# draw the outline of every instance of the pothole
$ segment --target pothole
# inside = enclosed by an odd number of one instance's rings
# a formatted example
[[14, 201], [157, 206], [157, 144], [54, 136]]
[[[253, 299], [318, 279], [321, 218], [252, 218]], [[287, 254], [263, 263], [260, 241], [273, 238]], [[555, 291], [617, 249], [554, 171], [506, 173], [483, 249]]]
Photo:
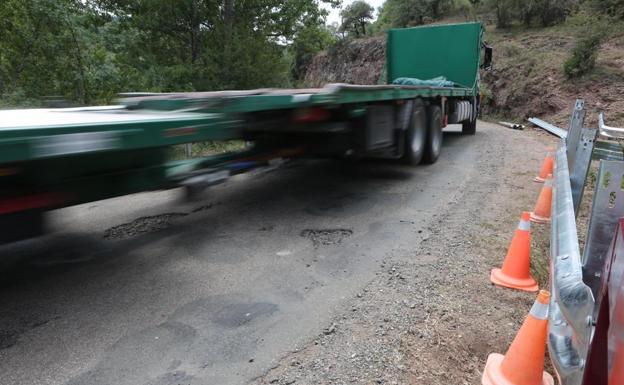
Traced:
[[306, 229], [301, 232], [300, 236], [307, 238], [312, 241], [314, 247], [316, 248], [320, 246], [336, 245], [341, 243], [345, 239], [349, 237], [353, 234], [353, 231], [349, 229]]
[[106, 230], [103, 238], [111, 240], [124, 239], [139, 235], [162, 230], [170, 226], [174, 219], [188, 215], [185, 213], [167, 213], [159, 215], [143, 217], [136, 219], [131, 222], [112, 227]]

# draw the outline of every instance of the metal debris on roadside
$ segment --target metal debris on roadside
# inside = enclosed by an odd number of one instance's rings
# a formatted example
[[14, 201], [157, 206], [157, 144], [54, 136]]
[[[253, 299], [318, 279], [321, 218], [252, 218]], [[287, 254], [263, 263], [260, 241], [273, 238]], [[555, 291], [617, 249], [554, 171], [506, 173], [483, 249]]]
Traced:
[[554, 135], [565, 139], [567, 136], [567, 131], [559, 127], [553, 125], [547, 122], [537, 118], [529, 118], [528, 121], [537, 126], [544, 129], [545, 130]]
[[525, 126], [521, 124], [514, 123], [501, 121], [500, 120], [499, 124], [506, 127], [517, 130], [524, 130]]

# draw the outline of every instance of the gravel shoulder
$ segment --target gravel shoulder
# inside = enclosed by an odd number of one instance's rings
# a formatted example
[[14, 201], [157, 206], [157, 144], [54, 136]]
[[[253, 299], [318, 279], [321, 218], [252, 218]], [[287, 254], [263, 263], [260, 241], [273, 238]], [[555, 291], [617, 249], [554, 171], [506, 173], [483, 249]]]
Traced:
[[[490, 269], [501, 264], [521, 211], [532, 209], [541, 185], [531, 181], [541, 164], [546, 147], [555, 143], [555, 138], [537, 130], [514, 131], [483, 122], [480, 129], [487, 129], [487, 146], [482, 147], [478, 165], [462, 185], [453, 187], [455, 191], [452, 201], [439, 212], [426, 231], [428, 235], [411, 250], [382, 259], [374, 280], [346, 304], [322, 333], [305, 345], [284, 357], [264, 375], [254, 380], [253, 384], [478, 384], [487, 355], [492, 352], [504, 352], [515, 335], [534, 300], [534, 295], [494, 287], [489, 281]], [[547, 276], [548, 226], [533, 225], [533, 273], [544, 287]]]

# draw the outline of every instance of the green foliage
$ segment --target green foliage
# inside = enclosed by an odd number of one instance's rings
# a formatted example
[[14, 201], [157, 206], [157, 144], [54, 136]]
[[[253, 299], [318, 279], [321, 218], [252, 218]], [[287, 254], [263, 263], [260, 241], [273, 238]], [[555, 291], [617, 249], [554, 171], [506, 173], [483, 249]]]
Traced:
[[506, 28], [516, 21], [524, 23], [527, 26], [537, 25], [545, 27], [553, 25], [561, 22], [578, 7], [579, 0], [487, 0], [485, 5], [496, 12], [497, 27], [502, 28]]
[[330, 47], [336, 43], [336, 37], [328, 27], [316, 25], [309, 25], [299, 31], [295, 39], [291, 48], [294, 57], [292, 64], [292, 75], [295, 80], [300, 80], [304, 77], [306, 69], [313, 58], [317, 53]]
[[578, 39], [570, 55], [564, 63], [563, 69], [566, 77], [571, 78], [579, 77], [589, 73], [594, 69], [599, 50], [604, 36], [604, 31], [601, 29], [597, 29], [588, 32]]
[[357, 0], [345, 7], [340, 13], [342, 19], [341, 30], [347, 32], [351, 35], [355, 35], [357, 37], [366, 35], [366, 28], [370, 23], [373, 18], [374, 8], [366, 2], [361, 0]]
[[474, 6], [480, 0], [387, 0], [381, 8], [378, 20], [376, 22], [376, 29], [381, 30], [391, 28], [401, 28], [420, 25], [437, 20], [450, 15], [459, 13], [463, 15], [467, 18], [472, 16]]
[[462, 15], [467, 19], [474, 19], [475, 17], [474, 11], [475, 3], [476, 0], [454, 0], [453, 8], [457, 12]]
[[578, 6], [577, 1], [573, 0], [534, 0], [521, 3], [521, 7], [520, 7], [524, 23], [528, 26], [537, 21], [542, 26], [550, 26], [564, 21], [569, 14]]
[[331, 38], [321, 27], [327, 12], [319, 4], [340, 5], [340, 0], [124, 0], [4, 0], [0, 5], [0, 94], [4, 105], [14, 101], [35, 99], [52, 94], [82, 104], [109, 102], [120, 91], [184, 91], [281, 86], [290, 86], [293, 59], [297, 61], [295, 73], [300, 73], [302, 64], [318, 49], [323, 49]]
[[400, 28], [419, 25], [423, 24], [426, 16], [428, 15], [428, 8], [425, 0], [410, 0], [406, 1], [402, 0], [388, 0], [383, 4], [377, 23], [383, 28]]
[[624, 0], [590, 0], [589, 2], [592, 8], [596, 11], [600, 13], [608, 15], [619, 19], [624, 20]]

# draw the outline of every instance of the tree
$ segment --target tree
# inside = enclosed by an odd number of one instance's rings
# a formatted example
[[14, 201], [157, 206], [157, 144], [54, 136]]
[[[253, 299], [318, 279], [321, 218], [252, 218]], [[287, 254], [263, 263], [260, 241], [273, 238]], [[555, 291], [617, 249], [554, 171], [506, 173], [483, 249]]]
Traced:
[[340, 13], [342, 19], [341, 30], [346, 31], [353, 34], [357, 37], [366, 35], [366, 26], [369, 25], [373, 17], [374, 8], [366, 2], [361, 0], [357, 0], [345, 7]]
[[293, 53], [292, 73], [294, 80], [300, 80], [304, 77], [307, 67], [317, 53], [330, 47], [336, 42], [336, 38], [329, 26], [321, 25], [309, 25], [298, 32], [294, 39], [291, 49]]
[[550, 26], [564, 21], [570, 13], [574, 11], [578, 6], [580, 0], [488, 0], [486, 5], [496, 10], [497, 24], [497, 28], [505, 28], [511, 25], [515, 21], [519, 21], [523, 23], [527, 26], [537, 24], [541, 26]]
[[579, 77], [588, 73], [594, 69], [599, 50], [601, 43], [601, 35], [593, 34], [580, 38], [577, 42], [570, 56], [564, 63], [564, 72], [567, 78], [572, 78]]
[[598, 12], [620, 19], [624, 19], [624, 0], [590, 0], [591, 7]]
[[[387, 0], [381, 8], [379, 17], [376, 24], [379, 29], [396, 28], [402, 28], [411, 26], [422, 25], [428, 20], [437, 20], [447, 15], [457, 8], [455, 0]], [[462, 4], [458, 3], [461, 9]]]
[[60, 95], [79, 103], [100, 103], [108, 101], [121, 91], [182, 91], [287, 86], [292, 80], [292, 61], [298, 60], [299, 73], [304, 58], [327, 43], [327, 33], [322, 29], [327, 12], [320, 4], [340, 5], [339, 0], [39, 0], [3, 0], [0, 4], [0, 97], [8, 99], [11, 94], [35, 99], [45, 95]]
[[533, 0], [520, 3], [520, 11], [525, 25], [529, 26], [536, 21], [542, 26], [550, 26], [564, 21], [570, 12], [577, 6], [577, 0]]

